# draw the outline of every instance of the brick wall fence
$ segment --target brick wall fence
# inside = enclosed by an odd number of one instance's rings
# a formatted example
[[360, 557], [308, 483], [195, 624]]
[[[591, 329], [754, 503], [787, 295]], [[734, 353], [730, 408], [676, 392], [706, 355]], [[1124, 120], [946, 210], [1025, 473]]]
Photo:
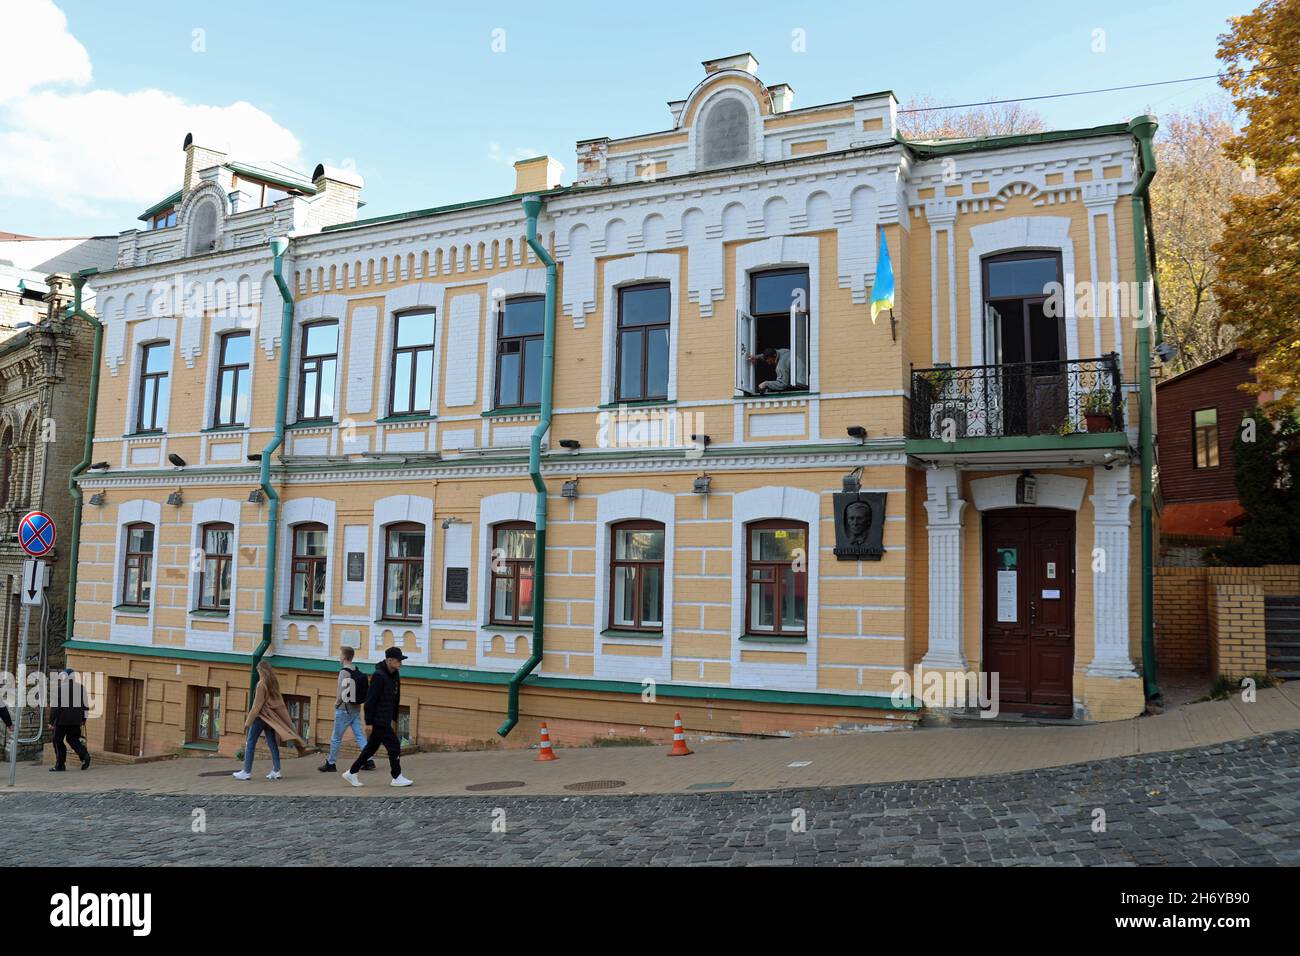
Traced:
[[1244, 676], [1265, 671], [1263, 598], [1271, 596], [1300, 596], [1300, 565], [1272, 565], [1260, 567], [1156, 567], [1154, 583], [1155, 601], [1154, 609], [1156, 656], [1159, 670]]

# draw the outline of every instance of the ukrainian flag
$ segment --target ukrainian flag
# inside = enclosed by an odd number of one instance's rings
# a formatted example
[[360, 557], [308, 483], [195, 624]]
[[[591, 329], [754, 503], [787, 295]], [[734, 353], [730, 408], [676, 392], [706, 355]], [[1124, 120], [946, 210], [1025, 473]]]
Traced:
[[870, 304], [870, 312], [873, 325], [881, 311], [887, 309], [892, 312], [894, 305], [894, 274], [883, 227], [880, 232], [880, 243], [876, 274], [872, 289]]

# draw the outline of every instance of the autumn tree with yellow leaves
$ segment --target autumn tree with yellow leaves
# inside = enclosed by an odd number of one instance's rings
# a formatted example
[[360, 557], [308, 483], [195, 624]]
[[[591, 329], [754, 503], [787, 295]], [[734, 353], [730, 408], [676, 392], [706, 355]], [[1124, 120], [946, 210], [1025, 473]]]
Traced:
[[1221, 311], [1220, 320], [1234, 326], [1238, 344], [1256, 353], [1256, 388], [1284, 390], [1283, 403], [1294, 408], [1300, 395], [1300, 0], [1266, 0], [1248, 14], [1233, 20], [1229, 32], [1220, 37], [1219, 57], [1226, 67], [1220, 81], [1247, 122], [1224, 148], [1241, 169], [1268, 180], [1272, 188], [1260, 195], [1234, 194], [1223, 217], [1224, 229], [1214, 249], [1219, 258], [1215, 291]]

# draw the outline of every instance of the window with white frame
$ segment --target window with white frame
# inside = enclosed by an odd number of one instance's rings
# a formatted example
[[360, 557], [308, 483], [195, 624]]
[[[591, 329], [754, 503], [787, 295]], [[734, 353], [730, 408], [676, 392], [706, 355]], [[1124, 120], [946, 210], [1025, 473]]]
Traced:
[[540, 403], [544, 331], [544, 296], [521, 296], [505, 300], [497, 316], [494, 408], [526, 407]]
[[123, 563], [121, 605], [146, 608], [151, 604], [152, 584], [152, 561], [154, 546], [154, 526], [147, 522], [136, 522], [125, 527], [125, 545], [123, 555]]
[[417, 621], [422, 619], [426, 532], [424, 526], [409, 521], [388, 526], [385, 532], [383, 610], [383, 618], [393, 620]]
[[494, 624], [517, 625], [531, 624], [533, 617], [533, 575], [536, 534], [533, 523], [516, 521], [497, 524], [492, 529], [493, 552], [491, 556], [491, 567], [489, 605], [489, 621]]
[[141, 347], [140, 360], [140, 375], [137, 389], [135, 431], [139, 433], [161, 431], [165, 423], [169, 396], [170, 341], [147, 343]]
[[668, 398], [670, 334], [670, 286], [665, 281], [624, 287], [618, 290], [618, 326], [616, 346], [616, 401], [634, 401]]
[[737, 347], [737, 389], [747, 394], [808, 390], [810, 378], [810, 298], [809, 271], [807, 267], [789, 267], [754, 271], [748, 274], [748, 310], [738, 312]]
[[318, 523], [304, 523], [292, 527], [292, 554], [290, 600], [291, 613], [317, 616], [323, 616], [326, 602], [326, 585], [328, 530], [325, 525]]
[[435, 315], [433, 309], [401, 313], [395, 316], [392, 362], [389, 390], [389, 415], [429, 414], [432, 408], [432, 386], [434, 371]]
[[305, 325], [302, 330], [298, 399], [298, 421], [331, 421], [333, 417], [338, 351], [338, 321], [330, 319]]
[[216, 384], [217, 392], [212, 427], [234, 427], [248, 424], [251, 347], [251, 334], [247, 331], [226, 333], [219, 338]]
[[631, 520], [618, 523], [610, 527], [609, 596], [609, 630], [645, 632], [662, 631], [664, 624], [663, 604], [664, 600], [665, 528], [660, 522]]
[[201, 528], [202, 565], [200, 570], [197, 609], [207, 611], [225, 611], [230, 609], [231, 599], [233, 563], [232, 552], [234, 530], [231, 524], [224, 522], [211, 522]]
[[806, 564], [807, 542], [807, 527], [804, 523], [783, 519], [750, 522], [746, 527], [746, 633], [754, 635], [800, 638], [806, 637], [808, 618], [808, 576]]

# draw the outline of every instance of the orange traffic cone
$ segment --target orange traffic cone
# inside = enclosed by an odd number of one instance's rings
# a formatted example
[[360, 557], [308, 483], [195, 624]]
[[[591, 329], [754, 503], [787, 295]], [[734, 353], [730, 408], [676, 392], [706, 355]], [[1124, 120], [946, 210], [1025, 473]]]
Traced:
[[689, 755], [693, 753], [686, 745], [680, 712], [675, 715], [674, 725], [673, 744], [667, 756], [680, 756]]
[[558, 759], [552, 747], [547, 726], [545, 722], [541, 723], [540, 738], [540, 751], [536, 761], [553, 761]]

